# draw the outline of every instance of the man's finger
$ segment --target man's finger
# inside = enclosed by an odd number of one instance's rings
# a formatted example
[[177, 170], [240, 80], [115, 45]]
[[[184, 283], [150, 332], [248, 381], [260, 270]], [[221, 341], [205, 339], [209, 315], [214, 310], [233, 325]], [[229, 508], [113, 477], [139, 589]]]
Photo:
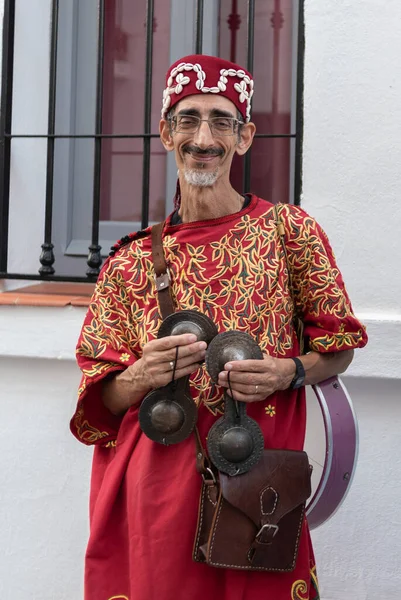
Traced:
[[[181, 368], [177, 368], [174, 374], [176, 380], [181, 378], [187, 375], [189, 375], [197, 371], [200, 367], [199, 363], [191, 363], [191, 364]], [[166, 385], [171, 382], [172, 376], [173, 371], [171, 370], [163, 374], [163, 381], [161, 385]]]
[[235, 371], [248, 372], [261, 373], [270, 371], [272, 363], [270, 357], [266, 359], [260, 360], [253, 360], [253, 359], [238, 361], [231, 361], [225, 364], [224, 367], [225, 371]]
[[[203, 341], [190, 344], [183, 346], [177, 346], [177, 345], [170, 349], [159, 352], [155, 356], [162, 362], [169, 362], [169, 361], [188, 357], [199, 353], [203, 353], [202, 359], [203, 357], [207, 346], [206, 342]], [[178, 353], [176, 352], [178, 347]]]
[[193, 334], [182, 334], [180, 335], [168, 336], [148, 342], [147, 346], [151, 349], [157, 351], [161, 351], [168, 350], [175, 347], [188, 345], [197, 342], [197, 337]]
[[228, 385], [228, 372], [229, 374], [231, 384], [236, 383], [240, 383], [246, 385], [261, 385], [265, 382], [268, 377], [267, 373], [262, 373], [235, 371], [225, 371], [220, 373], [218, 381], [223, 385]]

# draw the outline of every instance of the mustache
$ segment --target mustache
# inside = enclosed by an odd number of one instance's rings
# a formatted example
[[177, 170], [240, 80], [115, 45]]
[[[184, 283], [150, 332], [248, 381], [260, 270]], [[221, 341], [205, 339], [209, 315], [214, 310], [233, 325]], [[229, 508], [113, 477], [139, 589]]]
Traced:
[[223, 154], [223, 150], [220, 148], [211, 148], [203, 149], [195, 145], [187, 144], [189, 145], [184, 146], [183, 151], [186, 153], [195, 153], [200, 155], [209, 156], [219, 156]]

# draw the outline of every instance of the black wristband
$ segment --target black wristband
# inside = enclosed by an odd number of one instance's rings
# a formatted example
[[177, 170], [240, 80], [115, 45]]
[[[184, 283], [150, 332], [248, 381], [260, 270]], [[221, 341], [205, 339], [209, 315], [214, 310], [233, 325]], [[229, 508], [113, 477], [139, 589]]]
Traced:
[[305, 370], [301, 360], [298, 358], [294, 357], [290, 358], [295, 362], [296, 368], [296, 370], [295, 375], [290, 384], [289, 389], [297, 389], [302, 386], [304, 385], [305, 377]]

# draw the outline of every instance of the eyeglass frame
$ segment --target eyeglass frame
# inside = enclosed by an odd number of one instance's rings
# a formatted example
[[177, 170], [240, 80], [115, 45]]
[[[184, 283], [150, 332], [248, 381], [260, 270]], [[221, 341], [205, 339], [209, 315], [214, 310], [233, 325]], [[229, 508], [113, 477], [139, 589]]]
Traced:
[[[201, 126], [201, 122], [207, 122], [211, 133], [215, 137], [227, 137], [232, 135], [236, 135], [240, 130], [240, 127], [245, 124], [245, 122], [235, 117], [224, 115], [211, 117], [208, 119], [201, 119], [199, 116], [191, 114], [181, 114], [177, 115], [174, 115], [168, 118], [172, 132], [185, 134], [192, 135], [198, 132]], [[197, 127], [192, 131], [178, 131], [174, 129], [173, 124], [176, 126], [176, 122], [177, 118], [181, 118], [183, 117], [189, 117], [193, 119], [197, 119], [198, 123]], [[213, 130], [213, 121], [220, 119], [226, 119], [232, 122], [232, 131], [229, 133], [215, 133]]]

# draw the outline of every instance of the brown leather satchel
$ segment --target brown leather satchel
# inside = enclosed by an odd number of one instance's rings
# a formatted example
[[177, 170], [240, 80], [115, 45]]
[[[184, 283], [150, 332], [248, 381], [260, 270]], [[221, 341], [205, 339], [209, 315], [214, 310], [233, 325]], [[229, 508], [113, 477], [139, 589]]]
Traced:
[[193, 554], [193, 559], [216, 567], [268, 571], [292, 571], [295, 566], [305, 510], [305, 503], [311, 492], [310, 469], [307, 455], [304, 451], [281, 450], [270, 449], [263, 452], [262, 459], [248, 472], [235, 477], [231, 477], [222, 473], [215, 475], [210, 468], [205, 470], [200, 498], [197, 529]]

